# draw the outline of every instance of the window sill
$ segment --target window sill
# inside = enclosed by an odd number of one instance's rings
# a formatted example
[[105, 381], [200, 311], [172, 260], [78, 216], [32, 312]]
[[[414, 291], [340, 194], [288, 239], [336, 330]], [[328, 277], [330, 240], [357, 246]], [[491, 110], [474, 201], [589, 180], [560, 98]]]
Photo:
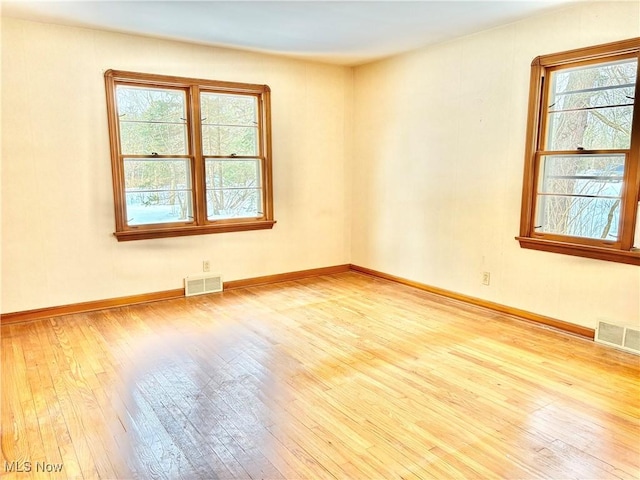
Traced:
[[536, 250], [602, 260], [633, 265], [640, 265], [640, 251], [625, 251], [587, 245], [577, 244], [530, 238], [531, 237], [516, 237], [520, 244], [521, 248], [531, 249]]
[[276, 221], [272, 220], [261, 220], [256, 221], [237, 223], [215, 224], [199, 226], [191, 226], [149, 229], [145, 228], [114, 232], [114, 235], [119, 242], [126, 241], [151, 239], [210, 234], [219, 233], [244, 231], [268, 229], [272, 229]]

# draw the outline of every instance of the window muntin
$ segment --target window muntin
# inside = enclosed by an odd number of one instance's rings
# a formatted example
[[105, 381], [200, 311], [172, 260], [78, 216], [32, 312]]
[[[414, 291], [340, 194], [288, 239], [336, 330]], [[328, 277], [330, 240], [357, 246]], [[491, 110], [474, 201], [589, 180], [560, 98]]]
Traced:
[[107, 71], [105, 75], [110, 130], [117, 239], [125, 240], [269, 228], [273, 227], [270, 144], [270, 92], [267, 86], [202, 80], [127, 72]]
[[[640, 190], [640, 121], [636, 106], [640, 38], [613, 44], [540, 57], [533, 62], [524, 187], [520, 242], [523, 247], [635, 264], [640, 265], [640, 252], [634, 252], [634, 235]], [[602, 252], [607, 248], [614, 252]]]

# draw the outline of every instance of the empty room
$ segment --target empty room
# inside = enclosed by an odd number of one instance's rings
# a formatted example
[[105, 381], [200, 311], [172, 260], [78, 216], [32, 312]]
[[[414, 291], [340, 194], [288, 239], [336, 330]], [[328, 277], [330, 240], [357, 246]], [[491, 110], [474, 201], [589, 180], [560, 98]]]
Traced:
[[9, 479], [640, 479], [640, 104], [640, 1], [104, 1], [1, 2], [1, 294], [0, 299], [1, 477]]

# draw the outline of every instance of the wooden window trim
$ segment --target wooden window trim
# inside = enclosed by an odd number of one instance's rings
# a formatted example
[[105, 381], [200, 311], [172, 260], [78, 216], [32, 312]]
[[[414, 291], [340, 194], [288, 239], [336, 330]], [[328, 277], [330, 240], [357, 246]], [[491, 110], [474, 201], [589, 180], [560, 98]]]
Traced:
[[[616, 242], [567, 236], [535, 233], [534, 229], [536, 193], [539, 166], [538, 157], [544, 154], [544, 122], [543, 107], [546, 94], [544, 79], [551, 70], [579, 63], [584, 64], [606, 61], [612, 58], [637, 57], [640, 70], [640, 37], [627, 40], [542, 56], [534, 59], [531, 65], [527, 129], [521, 210], [520, 234], [516, 238], [523, 248], [635, 265], [640, 265], [640, 250], [632, 248], [635, 229], [640, 227], [636, 223], [638, 204], [640, 197], [640, 79], [636, 79], [634, 111], [632, 121], [631, 145], [628, 151], [627, 162], [628, 166], [624, 180], [625, 189], [622, 198], [620, 239]], [[582, 154], [606, 153], [606, 151], [588, 150], [578, 152]], [[570, 151], [572, 155], [577, 151]]]
[[[104, 75], [105, 80], [112, 172], [115, 218], [115, 230], [114, 235], [118, 241], [124, 241], [255, 230], [270, 229], [274, 226], [272, 170], [270, 88], [266, 85], [219, 81], [133, 72], [113, 70], [107, 70]], [[188, 155], [171, 155], [170, 158], [185, 158], [191, 160], [191, 175], [194, 218], [193, 221], [156, 224], [128, 225], [126, 219], [126, 201], [123, 156], [120, 146], [119, 124], [117, 115], [116, 92], [117, 85], [143, 86], [155, 88], [170, 88], [184, 91], [186, 95]], [[206, 92], [251, 95], [258, 99], [258, 138], [259, 148], [258, 155], [251, 157], [238, 156], [237, 158], [255, 158], [261, 161], [263, 215], [259, 217], [237, 218], [224, 219], [212, 221], [207, 219], [205, 179], [204, 180], [205, 158], [202, 149], [200, 102], [200, 92]], [[158, 159], [167, 155], [156, 155]], [[137, 155], [127, 155], [128, 159]], [[144, 158], [150, 155], [138, 155]]]

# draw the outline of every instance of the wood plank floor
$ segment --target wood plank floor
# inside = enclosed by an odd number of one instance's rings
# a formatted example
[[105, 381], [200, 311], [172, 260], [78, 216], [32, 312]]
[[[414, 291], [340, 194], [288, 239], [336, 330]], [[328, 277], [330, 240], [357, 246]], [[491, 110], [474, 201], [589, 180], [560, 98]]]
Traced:
[[465, 305], [401, 285], [355, 273], [346, 273], [208, 295], [56, 318], [2, 327], [2, 478], [329, 479], [533, 478], [640, 479], [640, 358], [483, 309]]

